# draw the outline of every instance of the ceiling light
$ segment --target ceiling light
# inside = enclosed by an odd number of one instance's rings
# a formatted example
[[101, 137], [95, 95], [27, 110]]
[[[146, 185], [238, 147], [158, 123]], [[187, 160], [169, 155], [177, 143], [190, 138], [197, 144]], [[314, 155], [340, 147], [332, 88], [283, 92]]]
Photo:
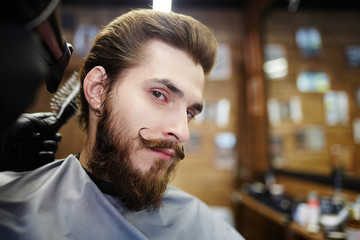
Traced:
[[153, 0], [153, 10], [165, 12], [170, 12], [171, 10], [172, 4], [172, 0]]

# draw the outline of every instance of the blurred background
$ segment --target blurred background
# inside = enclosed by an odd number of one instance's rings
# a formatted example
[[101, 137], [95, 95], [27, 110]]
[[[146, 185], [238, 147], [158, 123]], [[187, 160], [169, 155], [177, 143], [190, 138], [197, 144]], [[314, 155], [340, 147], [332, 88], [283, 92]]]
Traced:
[[[186, 158], [181, 164], [172, 184], [198, 197], [208, 204], [229, 221], [248, 239], [324, 239], [328, 231], [318, 219], [319, 230], [311, 235], [306, 223], [296, 219], [295, 213], [299, 204], [308, 202], [310, 193], [315, 193], [319, 201], [340, 196], [342, 206], [356, 202], [360, 189], [360, 2], [355, 0], [336, 1], [312, 0], [173, 0], [172, 11], [192, 16], [211, 28], [220, 43], [216, 66], [208, 78], [204, 94], [205, 106], [203, 113], [191, 124], [191, 140], [186, 146]], [[74, 51], [64, 76], [64, 80], [79, 69], [82, 59], [88, 52], [93, 39], [101, 27], [116, 17], [134, 8], [153, 8], [152, 0], [90, 0], [63, 0], [60, 4], [62, 27], [66, 40], [73, 45]], [[84, 141], [84, 134], [79, 128], [74, 117], [60, 131], [62, 138], [56, 158], [62, 158], [80, 151]], [[27, 112], [51, 111], [49, 104], [51, 95], [43, 84], [36, 99]], [[345, 221], [339, 232], [345, 232]]]

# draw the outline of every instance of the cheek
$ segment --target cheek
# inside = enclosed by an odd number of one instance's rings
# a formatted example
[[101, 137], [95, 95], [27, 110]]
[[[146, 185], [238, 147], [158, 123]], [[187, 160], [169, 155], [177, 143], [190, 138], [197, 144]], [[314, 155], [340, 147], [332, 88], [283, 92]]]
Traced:
[[117, 94], [118, 98], [114, 99], [112, 106], [113, 108], [113, 113], [115, 113], [115, 121], [125, 121], [129, 129], [129, 131], [132, 135], [139, 130], [140, 126], [142, 126], [144, 117], [143, 113], [146, 109], [146, 105], [142, 104], [134, 94], [129, 94], [130, 90], [128, 91], [119, 91]]
[[166, 119], [166, 116], [158, 109], [156, 109], [150, 106], [143, 104], [145, 105], [139, 106], [137, 110], [133, 112], [132, 120], [130, 120], [134, 123], [136, 123], [139, 128], [146, 127], [154, 130], [158, 128], [163, 124]]
[[141, 128], [147, 128], [155, 130], [161, 125], [162, 119], [166, 116], [161, 116], [158, 110], [153, 108], [146, 103], [137, 101], [139, 102], [133, 102], [123, 103], [122, 107], [117, 108], [116, 115], [117, 121], [125, 121], [129, 128], [129, 132], [133, 137], [137, 136], [138, 132]]
[[[117, 118], [120, 118], [124, 120], [128, 123], [130, 129], [129, 129], [132, 135], [137, 134], [140, 129], [145, 127], [153, 130], [154, 131], [159, 131], [166, 120], [169, 114], [169, 109], [165, 109], [165, 107], [157, 106], [152, 103], [151, 100], [147, 99], [143, 92], [138, 92], [138, 89], [134, 89], [131, 91], [122, 91], [122, 90], [118, 92], [118, 97], [113, 105], [115, 107], [116, 111]], [[132, 94], [128, 93], [132, 91]]]

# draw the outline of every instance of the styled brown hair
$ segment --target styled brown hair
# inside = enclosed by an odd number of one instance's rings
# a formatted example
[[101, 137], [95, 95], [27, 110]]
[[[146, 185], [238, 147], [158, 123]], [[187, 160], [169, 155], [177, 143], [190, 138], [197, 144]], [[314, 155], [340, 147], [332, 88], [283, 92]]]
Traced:
[[[215, 37], [211, 31], [204, 25], [192, 17], [171, 12], [169, 13], [160, 12], [148, 9], [141, 9], [137, 10], [133, 10], [116, 18], [103, 28], [97, 36], [89, 53], [85, 59], [80, 69], [80, 78], [82, 87], [85, 76], [96, 66], [102, 66], [106, 71], [108, 77], [107, 88], [105, 94], [109, 93], [113, 84], [116, 79], [120, 78], [124, 70], [135, 67], [141, 62], [143, 47], [148, 41], [156, 39], [185, 52], [193, 59], [195, 63], [201, 65], [205, 74], [210, 72], [215, 62], [217, 49], [217, 42]], [[79, 120], [86, 131], [88, 128], [89, 114], [88, 103], [81, 89], [80, 98], [80, 111]]]

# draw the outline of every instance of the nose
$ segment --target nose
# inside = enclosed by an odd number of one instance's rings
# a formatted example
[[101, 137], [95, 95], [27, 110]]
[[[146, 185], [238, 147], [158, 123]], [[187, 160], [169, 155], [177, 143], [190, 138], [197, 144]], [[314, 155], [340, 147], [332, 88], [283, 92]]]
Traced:
[[170, 118], [168, 124], [169, 125], [165, 128], [164, 133], [168, 138], [173, 138], [172, 140], [179, 142], [185, 142], [189, 140], [190, 136], [187, 113], [183, 114], [173, 114]]

